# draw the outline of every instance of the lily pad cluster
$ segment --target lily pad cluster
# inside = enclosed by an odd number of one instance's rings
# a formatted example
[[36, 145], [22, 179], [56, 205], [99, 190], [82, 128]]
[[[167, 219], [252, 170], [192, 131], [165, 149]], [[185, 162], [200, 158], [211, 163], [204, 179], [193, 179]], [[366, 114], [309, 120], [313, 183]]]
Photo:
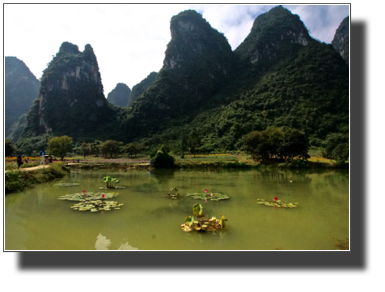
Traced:
[[172, 187], [174, 188], [171, 188], [168, 194], [169, 195], [164, 195], [164, 197], [168, 197], [168, 198], [176, 200], [177, 199], [181, 196], [180, 195], [177, 188], [176, 187]]
[[84, 191], [82, 193], [78, 193], [70, 194], [63, 195], [58, 198], [60, 200], [79, 201], [88, 201], [95, 200], [110, 199], [117, 196], [117, 194], [115, 193], [88, 193]]
[[213, 217], [210, 219], [203, 218], [196, 220], [195, 220], [193, 216], [189, 216], [185, 218], [185, 223], [181, 225], [181, 229], [186, 232], [189, 232], [193, 230], [200, 232], [209, 231], [215, 231], [223, 229], [225, 226], [225, 221], [227, 221], [227, 219], [223, 216], [225, 215], [221, 215], [220, 219], [215, 218], [217, 217]]
[[265, 201], [264, 199], [257, 199], [257, 204], [262, 205], [274, 207], [281, 208], [279, 207], [286, 208], [293, 208], [297, 207], [298, 203], [297, 202], [293, 204], [294, 203], [287, 203], [282, 201], [275, 198], [274, 197], [274, 201], [272, 202]]
[[227, 197], [229, 196], [218, 193], [210, 193], [206, 192], [204, 193], [189, 193], [186, 195], [198, 200], [205, 200], [216, 201], [229, 199], [231, 197]]
[[76, 204], [70, 207], [74, 210], [83, 211], [97, 212], [100, 211], [109, 211], [113, 209], [119, 210], [118, 209], [124, 204], [119, 204], [118, 202], [110, 201], [94, 200], [96, 201], [91, 201], [83, 202]]
[[68, 187], [73, 186], [77, 186], [81, 184], [78, 183], [58, 183], [60, 184], [55, 184], [55, 186]]

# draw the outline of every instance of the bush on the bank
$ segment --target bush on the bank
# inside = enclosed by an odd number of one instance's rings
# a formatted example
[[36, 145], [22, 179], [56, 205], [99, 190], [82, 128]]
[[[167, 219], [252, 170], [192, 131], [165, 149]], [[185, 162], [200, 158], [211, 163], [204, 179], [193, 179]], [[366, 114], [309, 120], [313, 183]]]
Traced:
[[162, 145], [161, 147], [156, 153], [154, 157], [151, 157], [152, 164], [157, 168], [173, 168], [175, 160], [173, 156], [169, 155], [168, 152], [164, 146]]
[[64, 176], [65, 174], [70, 173], [70, 169], [63, 164], [61, 163], [53, 163], [51, 164], [50, 164], [49, 168], [45, 168], [50, 171], [49, 172], [57, 178], [60, 178]]
[[26, 183], [23, 178], [19, 171], [7, 171], [5, 174], [5, 190], [6, 194], [8, 192], [22, 191], [26, 186]]

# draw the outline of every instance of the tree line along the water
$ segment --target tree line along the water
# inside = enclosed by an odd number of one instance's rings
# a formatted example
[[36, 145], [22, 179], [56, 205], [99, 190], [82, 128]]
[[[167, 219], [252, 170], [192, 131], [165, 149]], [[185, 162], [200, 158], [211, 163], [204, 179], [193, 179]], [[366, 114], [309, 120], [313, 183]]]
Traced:
[[[173, 165], [173, 160], [172, 155], [178, 155], [183, 159], [186, 154], [192, 154], [190, 155], [216, 153], [215, 149], [207, 149], [207, 138], [201, 135], [197, 129], [192, 129], [189, 133], [185, 134], [180, 137], [178, 142], [167, 143], [167, 141], [159, 141], [151, 147], [145, 144], [137, 142], [133, 142], [125, 144], [121, 141], [111, 140], [74, 143], [72, 138], [68, 136], [50, 137], [48, 135], [44, 137], [45, 141], [37, 141], [35, 149], [27, 148], [18, 148], [8, 139], [5, 140], [5, 156], [9, 157], [15, 154], [31, 156], [37, 156], [41, 150], [47, 150], [48, 154], [58, 157], [63, 160], [65, 156], [73, 154], [86, 157], [91, 155], [109, 158], [125, 155], [129, 157], [134, 157], [140, 154], [148, 155], [155, 161], [163, 161], [158, 165], [164, 167], [169, 167]], [[325, 140], [320, 142], [320, 145], [316, 147], [310, 145], [309, 139], [304, 132], [294, 128], [286, 127], [274, 127], [270, 126], [264, 130], [258, 131], [255, 130], [241, 137], [241, 141], [238, 145], [240, 151], [250, 155], [256, 161], [262, 161], [268, 159], [290, 160], [296, 158], [309, 159], [309, 149], [316, 149], [323, 157], [334, 160], [338, 163], [345, 163], [349, 158], [349, 134], [333, 133], [329, 134]]]

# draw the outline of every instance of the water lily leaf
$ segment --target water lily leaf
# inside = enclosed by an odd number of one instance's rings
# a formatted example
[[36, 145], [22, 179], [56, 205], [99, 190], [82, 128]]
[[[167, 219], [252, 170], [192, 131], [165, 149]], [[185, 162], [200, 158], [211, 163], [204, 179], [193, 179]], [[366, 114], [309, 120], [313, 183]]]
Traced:
[[189, 225], [185, 224], [182, 224], [181, 227], [183, 231], [188, 232], [192, 231], [192, 229]]
[[201, 204], [195, 204], [193, 207], [193, 214], [199, 218], [204, 216], [204, 212], [203, 207]]
[[185, 219], [185, 224], [189, 226], [192, 226], [193, 222], [194, 224], [194, 220], [193, 216], [187, 216]]
[[224, 215], [221, 215], [221, 217], [219, 221], [219, 223], [223, 229], [225, 227], [225, 223], [223, 222], [227, 221], [227, 218], [224, 217]]

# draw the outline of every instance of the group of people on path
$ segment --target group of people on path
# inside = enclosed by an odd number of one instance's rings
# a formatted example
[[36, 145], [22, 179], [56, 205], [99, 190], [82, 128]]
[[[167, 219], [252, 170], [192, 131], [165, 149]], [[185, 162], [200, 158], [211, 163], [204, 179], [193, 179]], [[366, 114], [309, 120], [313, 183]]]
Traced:
[[[43, 149], [40, 153], [41, 158], [40, 165], [44, 165], [47, 164], [52, 163], [52, 157], [48, 155], [46, 155], [46, 153]], [[17, 157], [16, 161], [19, 169], [22, 164], [24, 163], [21, 155], [19, 154]], [[28, 163], [28, 158], [26, 158], [25, 161], [25, 163]]]

